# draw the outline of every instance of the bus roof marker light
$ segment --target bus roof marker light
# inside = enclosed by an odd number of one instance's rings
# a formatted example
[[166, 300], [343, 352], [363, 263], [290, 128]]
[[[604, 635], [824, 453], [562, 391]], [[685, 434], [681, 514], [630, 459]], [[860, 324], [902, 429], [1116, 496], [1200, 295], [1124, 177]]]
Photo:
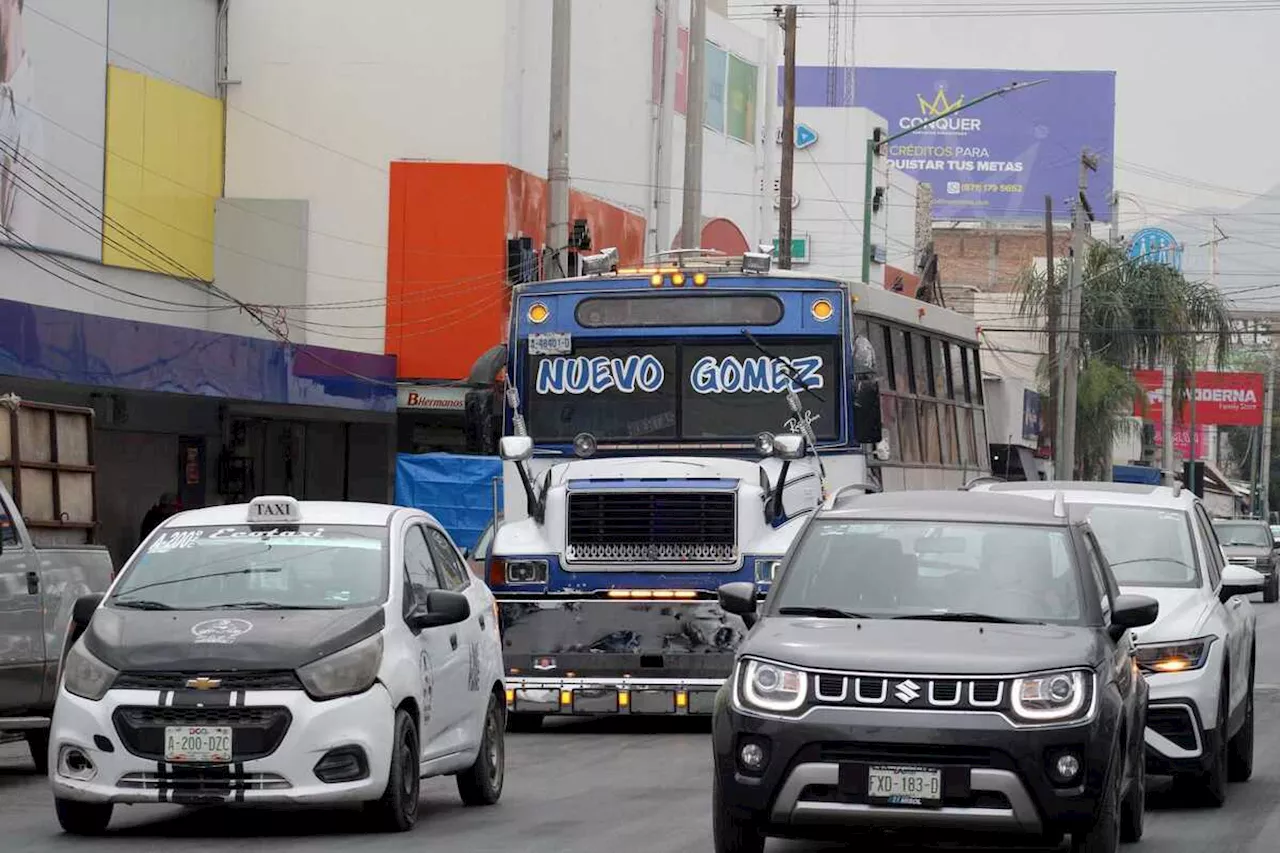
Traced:
[[685, 283], [685, 275], [681, 272], [676, 272], [671, 277], [671, 282], [674, 287], [683, 287]]
[[812, 316], [818, 321], [823, 322], [830, 320], [834, 314], [834, 309], [832, 303], [826, 299], [818, 299], [812, 304], [811, 309]]
[[663, 283], [663, 277], [661, 273], [654, 273], [650, 278], [650, 282], [651, 286], [656, 287], [661, 287]]
[[538, 302], [533, 304], [528, 308], [527, 317], [530, 322], [536, 324], [540, 324], [544, 322], [549, 318], [550, 312], [545, 304]]
[[749, 252], [742, 255], [742, 271], [745, 273], [768, 273], [771, 268], [771, 263], [772, 259], [770, 254]]
[[707, 274], [699, 272], [694, 274], [693, 280], [693, 284], [698, 287], [705, 286], [707, 282]]

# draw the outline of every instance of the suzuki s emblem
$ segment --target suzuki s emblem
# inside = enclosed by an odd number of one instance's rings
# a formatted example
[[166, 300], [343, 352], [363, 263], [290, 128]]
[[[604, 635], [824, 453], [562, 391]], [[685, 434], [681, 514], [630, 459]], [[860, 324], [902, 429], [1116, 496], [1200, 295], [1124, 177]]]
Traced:
[[222, 680], [218, 679], [201, 676], [199, 677], [190, 679], [186, 681], [186, 687], [199, 690], [208, 690], [215, 689], [221, 686]]
[[919, 686], [910, 680], [899, 683], [895, 689], [895, 695], [899, 701], [904, 704], [908, 704], [919, 698], [920, 694]]

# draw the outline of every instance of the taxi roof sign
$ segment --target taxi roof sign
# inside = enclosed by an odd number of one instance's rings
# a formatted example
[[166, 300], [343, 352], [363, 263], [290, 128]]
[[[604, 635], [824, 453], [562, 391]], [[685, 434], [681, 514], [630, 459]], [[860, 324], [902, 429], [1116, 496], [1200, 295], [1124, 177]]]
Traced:
[[248, 507], [248, 523], [253, 524], [265, 524], [272, 523], [299, 524], [303, 517], [298, 503], [294, 498], [287, 496], [262, 496], [252, 500]]

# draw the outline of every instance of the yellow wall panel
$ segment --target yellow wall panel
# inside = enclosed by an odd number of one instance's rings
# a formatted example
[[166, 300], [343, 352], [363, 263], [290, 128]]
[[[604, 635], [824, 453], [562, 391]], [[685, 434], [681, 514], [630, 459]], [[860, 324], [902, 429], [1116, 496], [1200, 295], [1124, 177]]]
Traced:
[[213, 278], [215, 201], [220, 196], [223, 167], [223, 105], [218, 99], [133, 71], [110, 66], [108, 76], [104, 242], [103, 257], [107, 264], [209, 280]]

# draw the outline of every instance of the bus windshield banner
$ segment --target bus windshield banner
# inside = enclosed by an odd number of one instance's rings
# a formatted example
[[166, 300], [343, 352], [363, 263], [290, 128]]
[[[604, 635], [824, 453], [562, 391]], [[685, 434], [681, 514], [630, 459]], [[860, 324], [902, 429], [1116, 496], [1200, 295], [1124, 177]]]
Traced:
[[747, 343], [650, 344], [642, 343], [577, 347], [572, 355], [530, 355], [526, 395], [530, 432], [540, 441], [570, 440], [578, 432], [589, 432], [600, 440], [648, 440], [750, 439], [760, 432], [799, 431], [799, 422], [785, 399], [788, 386], [798, 391], [805, 417], [821, 440], [837, 439], [840, 433], [841, 367], [838, 340], [816, 340], [812, 342], [764, 343], [771, 354], [787, 361], [789, 368]]

